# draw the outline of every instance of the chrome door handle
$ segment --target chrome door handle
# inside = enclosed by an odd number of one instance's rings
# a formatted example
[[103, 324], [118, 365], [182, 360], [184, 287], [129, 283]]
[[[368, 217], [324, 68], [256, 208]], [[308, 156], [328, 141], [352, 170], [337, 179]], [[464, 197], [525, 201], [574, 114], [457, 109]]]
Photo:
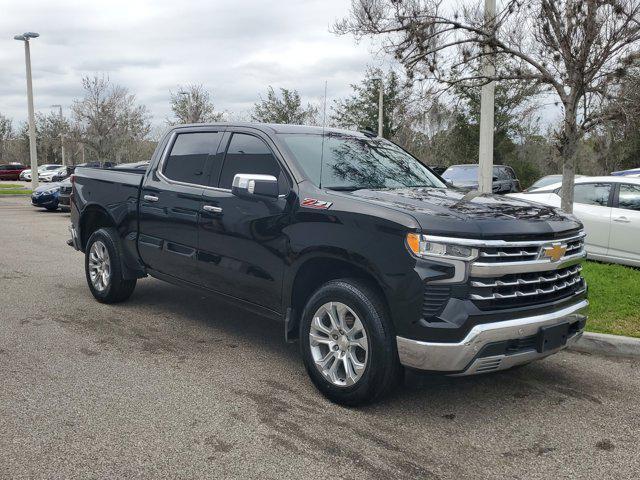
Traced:
[[623, 216], [619, 217], [614, 218], [614, 221], [622, 223], [629, 223], [630, 221], [627, 217]]
[[210, 205], [204, 205], [202, 208], [204, 211], [216, 213], [220, 213], [224, 210], [220, 207], [218, 207]]
[[144, 195], [144, 200], [151, 202], [156, 202], [160, 199], [156, 196], [150, 195]]

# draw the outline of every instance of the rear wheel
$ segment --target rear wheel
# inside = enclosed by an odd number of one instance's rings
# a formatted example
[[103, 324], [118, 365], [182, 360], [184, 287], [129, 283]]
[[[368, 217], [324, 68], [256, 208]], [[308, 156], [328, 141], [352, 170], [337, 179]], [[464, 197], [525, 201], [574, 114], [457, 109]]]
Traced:
[[353, 406], [370, 402], [388, 393], [400, 377], [401, 369], [398, 361], [393, 327], [380, 296], [364, 282], [354, 279], [342, 279], [329, 282], [316, 291], [306, 303], [300, 326], [300, 341], [303, 358], [308, 374], [317, 388], [330, 400], [344, 405]]
[[87, 243], [85, 250], [85, 267], [87, 283], [94, 297], [102, 303], [116, 303], [128, 299], [134, 291], [136, 284], [136, 279], [124, 279], [121, 265], [122, 251], [117, 231], [112, 228], [102, 228], [93, 233]]

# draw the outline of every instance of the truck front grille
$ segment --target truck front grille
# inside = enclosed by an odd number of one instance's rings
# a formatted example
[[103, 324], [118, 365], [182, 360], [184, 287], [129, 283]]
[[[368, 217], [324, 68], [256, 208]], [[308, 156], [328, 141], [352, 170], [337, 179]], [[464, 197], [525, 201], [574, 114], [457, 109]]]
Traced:
[[504, 245], [490, 246], [483, 247], [479, 249], [479, 257], [477, 261], [486, 264], [500, 264], [518, 262], [536, 261], [544, 258], [544, 251], [555, 244], [567, 248], [564, 257], [570, 257], [581, 254], [584, 249], [584, 236], [577, 236], [566, 240], [552, 241], [542, 244], [539, 243], [526, 245], [526, 242], [515, 242], [511, 244], [504, 242]]
[[481, 309], [491, 309], [510, 308], [545, 303], [560, 300], [584, 292], [586, 288], [586, 284], [580, 273], [582, 268], [579, 264], [556, 270], [544, 272], [534, 272], [505, 275], [493, 278], [471, 278], [469, 298]]

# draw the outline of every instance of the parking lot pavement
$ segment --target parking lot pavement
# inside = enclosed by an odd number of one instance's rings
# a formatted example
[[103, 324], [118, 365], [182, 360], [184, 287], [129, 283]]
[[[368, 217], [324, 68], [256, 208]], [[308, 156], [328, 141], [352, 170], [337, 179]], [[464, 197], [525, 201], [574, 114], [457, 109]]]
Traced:
[[24, 198], [0, 198], [0, 478], [290, 478], [294, 479], [355, 478], [475, 478], [545, 479], [550, 478], [606, 478], [625, 479], [640, 478], [640, 365], [637, 361], [609, 359], [567, 352], [513, 371], [464, 379], [409, 376], [391, 399], [362, 409], [347, 409], [329, 403], [315, 391], [304, 371], [295, 345], [283, 343], [283, 326], [227, 306], [217, 300], [151, 279], [143, 279], [129, 302], [112, 306], [95, 303], [85, 284], [82, 255], [67, 246], [69, 214], [34, 210]]

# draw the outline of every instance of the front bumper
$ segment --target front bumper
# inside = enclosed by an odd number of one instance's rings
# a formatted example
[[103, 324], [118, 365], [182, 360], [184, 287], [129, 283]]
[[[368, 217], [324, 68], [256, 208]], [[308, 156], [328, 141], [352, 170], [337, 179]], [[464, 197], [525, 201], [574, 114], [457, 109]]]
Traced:
[[[425, 371], [440, 372], [451, 375], [470, 375], [506, 369], [553, 354], [578, 340], [582, 334], [586, 318], [588, 300], [584, 299], [572, 305], [553, 312], [534, 316], [477, 325], [473, 327], [462, 341], [455, 343], [425, 342], [397, 336], [397, 348], [401, 364], [407, 367]], [[535, 347], [526, 342], [538, 334], [540, 328], [559, 324], [566, 321], [573, 326], [565, 345], [553, 350], [539, 351]], [[503, 343], [511, 341], [510, 345], [525, 345], [521, 348], [515, 348], [496, 354], [492, 347]]]
[[32, 194], [31, 198], [33, 206], [45, 208], [49, 207], [53, 207], [58, 205], [58, 196], [55, 194]]

